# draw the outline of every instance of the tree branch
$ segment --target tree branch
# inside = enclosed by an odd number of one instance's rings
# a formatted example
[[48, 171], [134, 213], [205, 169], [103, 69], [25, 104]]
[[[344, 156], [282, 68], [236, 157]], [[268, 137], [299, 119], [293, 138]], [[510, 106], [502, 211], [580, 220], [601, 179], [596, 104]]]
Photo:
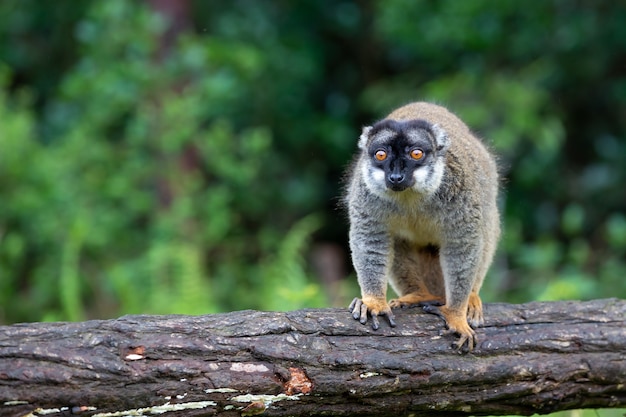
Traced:
[[211, 415], [232, 416], [262, 414], [266, 416], [353, 415], [434, 415], [529, 414], [576, 408], [626, 407], [626, 301], [610, 299], [585, 302], [530, 303], [521, 305], [485, 304], [486, 325], [478, 330], [479, 344], [473, 353], [462, 355], [450, 348], [453, 336], [439, 334], [443, 327], [443, 321], [416, 308], [396, 312], [397, 328], [382, 324], [378, 332], [353, 320], [346, 309], [302, 310], [283, 313], [247, 311], [201, 316], [126, 316], [118, 319], [69, 323], [37, 323], [0, 326], [0, 416], [81, 414], [105, 417], [166, 413], [166, 417]]

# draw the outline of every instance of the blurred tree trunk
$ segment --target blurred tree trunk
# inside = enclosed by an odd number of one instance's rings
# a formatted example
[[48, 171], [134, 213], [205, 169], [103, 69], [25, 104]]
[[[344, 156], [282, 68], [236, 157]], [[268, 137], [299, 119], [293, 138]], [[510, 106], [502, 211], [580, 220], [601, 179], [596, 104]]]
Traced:
[[[159, 49], [155, 58], [157, 66], [162, 64], [176, 45], [179, 35], [192, 29], [191, 12], [191, 4], [189, 0], [149, 0], [148, 2], [153, 10], [164, 18], [167, 29], [163, 32], [159, 41]], [[180, 151], [179, 155], [161, 155], [165, 167], [172, 167], [178, 172], [170, 177], [164, 175], [157, 179], [157, 191], [162, 207], [167, 209], [177, 197], [176, 185], [172, 183], [172, 178], [177, 178], [178, 181], [193, 172], [199, 170], [200, 162], [197, 149], [189, 143]], [[186, 81], [181, 79], [179, 83], [173, 85], [173, 90], [182, 92]], [[155, 131], [162, 129], [157, 119], [154, 127]], [[173, 163], [167, 160], [173, 157], [178, 160]], [[157, 101], [163, 99], [158, 96]], [[193, 230], [193, 226], [186, 228]]]
[[22, 416], [41, 408], [38, 414], [57, 415], [125, 412], [107, 415], [146, 414], [171, 411], [168, 416], [214, 415], [233, 416], [264, 412], [266, 416], [353, 415], [432, 415], [529, 414], [576, 408], [626, 407], [626, 301], [611, 299], [586, 302], [529, 303], [524, 305], [486, 304], [486, 325], [478, 330], [479, 344], [474, 353], [462, 355], [449, 348], [453, 337], [439, 334], [443, 322], [414, 308], [398, 311], [396, 329], [383, 326], [377, 332], [353, 320], [345, 309], [303, 310], [283, 313], [247, 311], [201, 316], [126, 316], [119, 319], [76, 323], [33, 323], [0, 327], [0, 416]]
[[163, 34], [160, 40], [160, 44], [161, 48], [159, 54], [159, 60], [163, 60], [173, 46], [174, 47], [178, 36], [180, 33], [191, 29], [191, 4], [189, 0], [149, 0], [150, 7], [166, 19], [167, 25], [167, 29]]

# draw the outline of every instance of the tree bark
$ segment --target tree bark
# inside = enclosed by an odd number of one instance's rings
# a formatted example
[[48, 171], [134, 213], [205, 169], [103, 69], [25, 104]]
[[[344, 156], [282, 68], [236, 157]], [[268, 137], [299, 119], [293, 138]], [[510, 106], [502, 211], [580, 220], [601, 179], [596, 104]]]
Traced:
[[573, 408], [626, 407], [626, 300], [609, 299], [584, 302], [538, 302], [519, 305], [485, 304], [486, 325], [478, 330], [479, 344], [472, 354], [460, 354], [451, 348], [453, 335], [440, 334], [444, 325], [438, 317], [423, 313], [419, 307], [397, 311], [395, 329], [382, 322], [377, 332], [353, 319], [346, 309], [302, 310], [282, 313], [249, 311], [199, 316], [126, 316], [118, 319], [68, 323], [37, 323], [0, 326], [0, 416], [46, 415], [55, 416], [75, 414], [104, 417], [128, 415], [205, 416], [238, 416], [243, 415], [286, 416], [337, 415], [341, 416], [462, 415], [488, 415], [544, 413]]

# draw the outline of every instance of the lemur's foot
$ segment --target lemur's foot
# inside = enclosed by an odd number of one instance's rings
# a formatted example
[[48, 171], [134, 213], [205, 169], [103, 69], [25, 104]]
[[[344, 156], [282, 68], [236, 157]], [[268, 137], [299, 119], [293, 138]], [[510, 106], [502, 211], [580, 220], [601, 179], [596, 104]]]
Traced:
[[447, 329], [447, 334], [455, 334], [459, 335], [459, 339], [452, 344], [458, 351], [467, 352], [471, 352], [477, 344], [478, 340], [475, 332], [469, 324], [466, 310], [450, 309], [444, 305], [442, 306], [426, 305], [422, 308], [427, 312], [438, 315], [445, 320]]
[[427, 291], [421, 292], [413, 292], [402, 296], [396, 299], [391, 300], [389, 304], [391, 308], [404, 308], [414, 306], [423, 306], [429, 304], [440, 306], [445, 304], [445, 301], [440, 297], [434, 295]]
[[480, 298], [477, 293], [471, 292], [469, 299], [468, 306], [467, 320], [472, 328], [476, 328], [484, 324], [483, 307], [482, 302]]

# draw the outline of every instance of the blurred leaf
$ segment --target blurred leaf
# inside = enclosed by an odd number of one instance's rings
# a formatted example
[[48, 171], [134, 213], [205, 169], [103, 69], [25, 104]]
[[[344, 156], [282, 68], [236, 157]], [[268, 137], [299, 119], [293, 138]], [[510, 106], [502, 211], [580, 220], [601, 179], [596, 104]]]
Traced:
[[610, 245], [616, 249], [623, 251], [626, 250], [626, 216], [621, 213], [614, 213], [609, 219], [606, 224], [606, 229], [607, 239]]
[[575, 235], [581, 232], [584, 224], [585, 216], [584, 208], [577, 204], [572, 203], [566, 207], [561, 216], [561, 220], [562, 228], [567, 235]]
[[570, 300], [582, 300], [580, 299], [590, 298], [589, 294], [593, 294], [594, 284], [592, 278], [578, 272], [572, 271], [572, 272], [552, 281], [548, 283], [546, 287], [537, 297], [537, 301]]

